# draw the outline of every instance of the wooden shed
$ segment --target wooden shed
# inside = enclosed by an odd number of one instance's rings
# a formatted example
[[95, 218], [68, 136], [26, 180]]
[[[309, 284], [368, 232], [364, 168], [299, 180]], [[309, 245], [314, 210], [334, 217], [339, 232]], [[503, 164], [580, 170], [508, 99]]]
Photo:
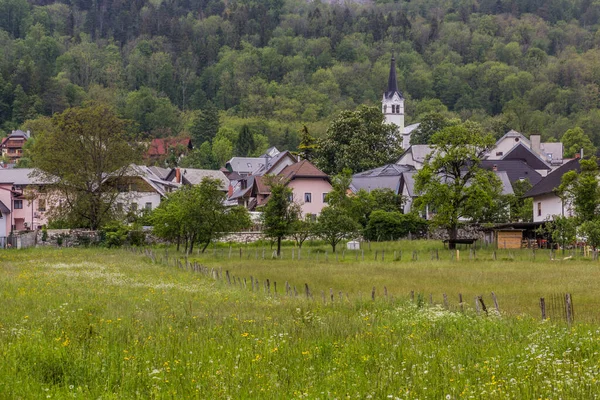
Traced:
[[523, 231], [522, 229], [494, 229], [496, 240], [496, 247], [499, 249], [519, 249], [522, 247]]

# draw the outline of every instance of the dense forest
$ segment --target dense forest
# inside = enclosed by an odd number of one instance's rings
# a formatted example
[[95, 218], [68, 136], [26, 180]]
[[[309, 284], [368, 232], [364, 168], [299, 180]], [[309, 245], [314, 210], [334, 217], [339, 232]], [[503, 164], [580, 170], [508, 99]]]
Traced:
[[475, 120], [498, 136], [512, 128], [526, 134], [541, 133], [544, 140], [558, 140], [569, 128], [580, 127], [596, 146], [600, 145], [600, 35], [597, 30], [600, 19], [600, 3], [590, 0], [427, 0], [355, 2], [328, 2], [293, 0], [28, 0], [0, 0], [0, 129], [5, 134], [15, 128], [38, 128], [45, 117], [92, 100], [112, 104], [121, 116], [134, 122], [132, 130], [146, 137], [191, 135], [202, 152], [195, 159], [202, 164], [218, 163], [235, 153], [258, 153], [270, 145], [295, 150], [303, 123], [318, 138], [338, 112], [366, 104], [378, 105], [386, 83], [390, 57], [396, 55], [399, 85], [406, 98], [407, 124], [433, 111], [455, 118]]

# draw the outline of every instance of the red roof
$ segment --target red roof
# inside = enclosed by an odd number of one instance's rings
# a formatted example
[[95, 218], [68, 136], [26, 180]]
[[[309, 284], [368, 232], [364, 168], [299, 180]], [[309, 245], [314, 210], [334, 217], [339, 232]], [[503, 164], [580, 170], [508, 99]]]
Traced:
[[152, 141], [148, 149], [147, 156], [162, 156], [167, 154], [169, 148], [176, 147], [180, 145], [185, 147], [191, 149], [192, 146], [190, 138], [156, 138], [152, 140]]

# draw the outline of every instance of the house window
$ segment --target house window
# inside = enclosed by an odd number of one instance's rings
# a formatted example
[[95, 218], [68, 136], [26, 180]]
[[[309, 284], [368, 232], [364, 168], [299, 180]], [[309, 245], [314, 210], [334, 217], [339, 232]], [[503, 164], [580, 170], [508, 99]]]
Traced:
[[150, 202], [146, 202], [145, 204], [145, 208], [147, 211], [151, 211], [152, 209], [152, 203]]
[[132, 203], [131, 206], [131, 211], [135, 211], [133, 212], [137, 211], [138, 207], [138, 204], [136, 203]]
[[310, 213], [306, 215], [306, 218], [307, 220], [312, 222], [316, 222], [317, 216], [316, 214], [310, 214]]
[[118, 212], [123, 212], [123, 203], [120, 203], [120, 202], [116, 204], [116, 208]]
[[383, 108], [383, 112], [386, 113], [387, 111], [387, 105], [384, 105]]
[[307, 203], [311, 203], [312, 198], [312, 194], [310, 193], [305, 193], [304, 196], [304, 202]]
[[542, 207], [541, 202], [538, 202], [537, 207], [537, 214], [538, 216], [542, 216]]
[[322, 195], [322, 199], [323, 203], [327, 203], [328, 201], [327, 202], [327, 197], [328, 193], [323, 193]]
[[289, 202], [293, 202], [293, 194], [290, 193], [288, 196], [288, 200]]
[[38, 202], [38, 211], [42, 212], [46, 211], [46, 200], [44, 199], [39, 199]]
[[496, 156], [502, 156], [503, 154], [503, 152], [496, 152]]
[[21, 200], [14, 200], [14, 209], [22, 209], [23, 207], [23, 201]]

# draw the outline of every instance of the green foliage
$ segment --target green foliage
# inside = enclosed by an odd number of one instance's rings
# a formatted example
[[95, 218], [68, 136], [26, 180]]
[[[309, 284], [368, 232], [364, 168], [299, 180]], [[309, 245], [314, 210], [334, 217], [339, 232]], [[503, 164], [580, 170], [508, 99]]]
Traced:
[[580, 172], [574, 171], [569, 171], [563, 175], [560, 186], [558, 188], [558, 193], [562, 200], [567, 204], [572, 204], [575, 214], [579, 221], [590, 221], [596, 217], [599, 203], [600, 203], [600, 188], [598, 178], [598, 166], [596, 156], [592, 158], [580, 161]]
[[557, 215], [555, 215], [551, 221], [547, 221], [545, 225], [540, 232], [549, 234], [553, 242], [559, 244], [563, 251], [576, 240], [577, 226], [577, 221], [575, 218]]
[[253, 135], [250, 131], [248, 125], [243, 125], [238, 138], [236, 146], [236, 156], [241, 157], [245, 157], [253, 153], [255, 149], [256, 145], [255, 144]]
[[327, 206], [321, 210], [321, 212], [317, 219], [317, 222], [314, 228], [315, 234], [331, 245], [334, 253], [336, 252], [336, 247], [339, 242], [344, 239], [349, 239], [357, 235], [361, 226], [343, 209], [331, 206]]
[[281, 242], [284, 237], [292, 233], [294, 228], [294, 222], [298, 220], [300, 213], [299, 207], [292, 199], [292, 189], [286, 186], [287, 182], [276, 176], [265, 176], [266, 183], [270, 188], [270, 194], [267, 202], [262, 211], [263, 231], [266, 237], [277, 240], [277, 255], [281, 255]]
[[298, 154], [301, 158], [312, 162], [314, 159], [318, 150], [317, 140], [311, 135], [306, 125], [303, 125], [301, 132], [300, 144], [298, 146]]
[[128, 227], [120, 222], [114, 221], [104, 225], [100, 234], [103, 239], [102, 242], [103, 245], [109, 248], [114, 247], [121, 247], [125, 242], [127, 238], [128, 232]]
[[429, 144], [431, 139], [434, 134], [449, 126], [458, 124], [461, 120], [451, 119], [447, 118], [444, 114], [437, 112], [431, 112], [425, 114], [420, 117], [420, 125], [411, 136], [411, 145], [418, 144]]
[[600, 246], [600, 219], [596, 218], [589, 220], [584, 221], [577, 229], [579, 233], [585, 240], [588, 245], [593, 247], [594, 249], [598, 249]]
[[405, 214], [395, 211], [391, 211], [376, 210], [371, 213], [367, 226], [364, 232], [365, 239], [376, 241], [385, 240], [394, 240], [408, 236], [409, 232], [417, 237], [427, 232], [427, 221], [413, 213]]
[[532, 188], [532, 186], [528, 179], [515, 181], [512, 185], [514, 194], [509, 196], [508, 200], [510, 208], [510, 219], [514, 222], [532, 222], [533, 218], [532, 210], [533, 210], [533, 198], [523, 198], [524, 194]]
[[199, 145], [205, 142], [211, 142], [216, 136], [220, 126], [219, 114], [217, 109], [212, 102], [208, 102], [195, 119], [190, 129], [190, 133], [192, 137], [192, 140], [195, 145]]
[[250, 218], [246, 209], [242, 207], [229, 208], [223, 205], [226, 195], [221, 189], [221, 181], [205, 177], [199, 185], [185, 186], [177, 191], [169, 194], [153, 212], [149, 218], [153, 226], [153, 233], [157, 236], [166, 240], [177, 243], [177, 249], [183, 241], [186, 253], [191, 253], [195, 244], [202, 246], [201, 251], [205, 251], [209, 244], [230, 232], [235, 232], [251, 226]]
[[434, 153], [427, 158], [423, 168], [415, 175], [415, 191], [420, 195], [415, 202], [417, 209], [431, 213], [431, 224], [447, 228], [451, 239], [455, 239], [458, 227], [462, 219], [468, 219], [472, 221], [479, 221], [489, 218], [488, 210], [494, 208], [496, 200], [500, 199], [501, 187], [500, 181], [492, 172], [480, 168], [479, 164], [486, 152], [494, 143], [493, 137], [488, 134], [484, 134], [480, 126], [470, 123], [450, 126], [435, 134], [431, 140]]
[[[196, 146], [214, 139], [218, 129], [212, 104], [224, 120], [231, 118], [269, 126], [268, 131], [250, 130], [267, 138], [267, 146], [280, 146], [294, 151], [297, 141], [294, 134], [305, 122], [315, 137], [322, 137], [327, 125], [342, 111], [379, 103], [392, 52], [398, 57], [398, 84], [406, 98], [407, 122], [422, 122], [428, 113], [440, 113], [474, 119], [498, 135], [514, 128], [526, 134], [539, 133], [546, 139], [559, 139], [566, 130], [581, 126], [596, 147], [600, 144], [598, 82], [594, 73], [599, 67], [596, 28], [600, 20], [599, 6], [594, 2], [554, 2], [542, 5], [529, 1], [512, 4], [487, 0], [471, 4], [448, 2], [432, 6], [428, 0], [331, 3], [298, 2], [293, 0], [224, 2], [145, 1], [90, 5], [71, 2], [28, 2], [24, 0], [4, 0], [0, 2], [0, 125], [3, 131], [14, 129], [25, 119], [40, 114], [48, 116], [93, 100], [117, 106], [122, 116], [138, 122], [134, 132], [159, 137], [181, 132], [190, 115], [201, 109], [201, 117], [188, 125]], [[415, 141], [425, 142], [429, 134], [416, 134]], [[212, 115], [205, 125], [200, 119]]]
[[589, 138], [580, 127], [575, 127], [577, 128], [570, 129], [565, 132], [561, 139], [564, 147], [564, 158], [570, 158], [575, 157], [575, 154], [579, 154], [583, 148], [583, 154], [585, 157], [596, 156], [596, 148]]
[[124, 121], [117, 117], [112, 109], [103, 105], [91, 105], [85, 108], [71, 108], [61, 114], [56, 114], [52, 119], [53, 129], [38, 134], [30, 153], [39, 178], [52, 183], [51, 187], [59, 191], [65, 200], [61, 207], [55, 207], [53, 218], [67, 221], [75, 227], [87, 227], [96, 230], [112, 218], [113, 206], [118, 194], [116, 188], [105, 184], [106, 175], [110, 174], [112, 179], [123, 177], [129, 165], [137, 160], [139, 151], [127, 141]]
[[397, 128], [393, 125], [385, 123], [383, 115], [378, 107], [361, 106], [355, 111], [345, 111], [341, 113], [331, 123], [324, 138], [319, 141], [318, 157], [316, 161], [319, 167], [328, 174], [338, 173], [345, 169], [349, 169], [356, 173], [396, 161], [402, 150], [395, 138]]

